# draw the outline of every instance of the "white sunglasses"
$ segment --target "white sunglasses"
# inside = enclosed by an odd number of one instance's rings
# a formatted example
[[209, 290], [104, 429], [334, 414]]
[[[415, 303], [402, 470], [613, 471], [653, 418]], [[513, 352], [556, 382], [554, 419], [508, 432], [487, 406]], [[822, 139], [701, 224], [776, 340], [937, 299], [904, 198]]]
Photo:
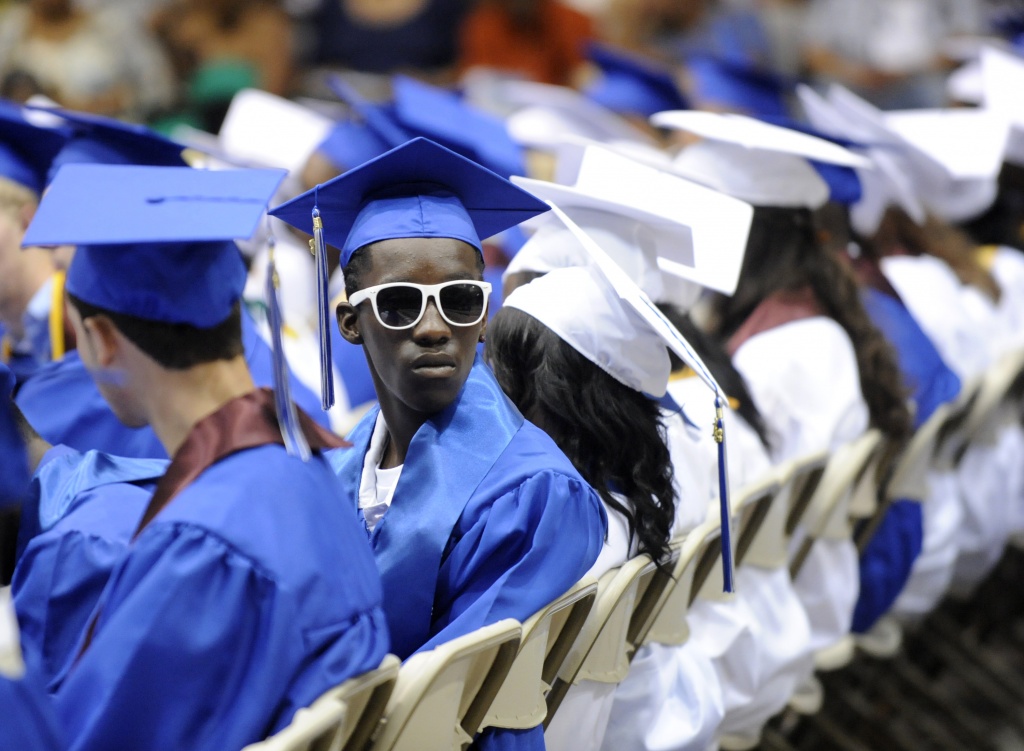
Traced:
[[461, 327], [471, 326], [480, 322], [486, 313], [489, 296], [492, 288], [490, 283], [471, 280], [457, 280], [433, 285], [426, 285], [407, 282], [396, 282], [373, 286], [354, 293], [349, 299], [349, 303], [354, 307], [367, 300], [371, 302], [376, 318], [383, 327], [394, 330], [408, 329], [419, 323], [425, 313], [428, 300], [432, 297], [441, 316], [449, 325]]

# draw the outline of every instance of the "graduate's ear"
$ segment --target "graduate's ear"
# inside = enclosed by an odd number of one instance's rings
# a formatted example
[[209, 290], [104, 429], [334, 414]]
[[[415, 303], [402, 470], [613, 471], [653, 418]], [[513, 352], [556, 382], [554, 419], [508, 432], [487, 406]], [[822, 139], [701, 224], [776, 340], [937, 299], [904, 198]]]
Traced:
[[481, 328], [478, 341], [482, 344], [486, 342], [486, 337], [488, 310], [485, 314]]
[[90, 363], [94, 368], [109, 369], [113, 367], [118, 359], [118, 354], [122, 345], [120, 337], [122, 336], [109, 317], [102, 315], [93, 315], [81, 321], [81, 327], [85, 334], [85, 345], [89, 350]]
[[351, 344], [360, 345], [364, 342], [359, 330], [358, 315], [356, 308], [346, 301], [338, 303], [336, 310], [336, 315], [339, 331], [344, 339]]

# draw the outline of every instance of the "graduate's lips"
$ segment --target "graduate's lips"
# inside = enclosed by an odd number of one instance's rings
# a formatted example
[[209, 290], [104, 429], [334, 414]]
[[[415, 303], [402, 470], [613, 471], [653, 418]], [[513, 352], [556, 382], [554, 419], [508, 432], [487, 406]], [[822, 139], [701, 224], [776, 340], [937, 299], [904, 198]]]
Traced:
[[455, 373], [457, 369], [457, 364], [454, 358], [448, 355], [440, 354], [425, 354], [416, 358], [412, 364], [412, 370], [418, 375], [426, 377], [438, 378], [447, 377]]

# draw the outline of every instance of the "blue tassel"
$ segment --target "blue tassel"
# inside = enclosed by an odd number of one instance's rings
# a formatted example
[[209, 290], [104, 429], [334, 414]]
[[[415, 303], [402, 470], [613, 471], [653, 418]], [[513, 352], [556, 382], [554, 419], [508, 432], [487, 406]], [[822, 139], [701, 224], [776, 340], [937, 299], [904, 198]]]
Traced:
[[290, 394], [289, 374], [283, 351], [282, 332], [283, 324], [279, 298], [279, 280], [274, 259], [275, 240], [272, 234], [268, 239], [269, 253], [269, 260], [265, 285], [268, 310], [268, 319], [271, 335], [275, 404], [278, 421], [286, 449], [291, 456], [298, 456], [303, 461], [308, 461], [311, 455], [311, 451], [299, 424], [297, 411]]
[[321, 404], [322, 411], [328, 411], [335, 403], [330, 326], [329, 307], [329, 281], [327, 271], [327, 259], [322, 220], [316, 201], [316, 194], [312, 212], [313, 232], [312, 249], [316, 266], [318, 307], [318, 333], [320, 349]]
[[723, 591], [729, 593], [734, 592], [734, 566], [731, 535], [731, 515], [729, 497], [729, 490], [724, 418], [724, 400], [720, 394], [715, 398], [716, 416], [714, 432], [714, 438], [718, 445], [718, 466], [720, 501], [721, 527], [721, 540], [723, 569]]

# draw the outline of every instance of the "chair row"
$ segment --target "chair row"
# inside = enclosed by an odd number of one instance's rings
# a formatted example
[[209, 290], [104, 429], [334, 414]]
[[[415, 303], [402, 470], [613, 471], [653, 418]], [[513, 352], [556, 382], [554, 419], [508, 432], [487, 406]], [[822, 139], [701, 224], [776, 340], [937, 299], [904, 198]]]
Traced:
[[[346, 682], [296, 714], [292, 724], [273, 737], [244, 751], [397, 751], [467, 747], [478, 732], [489, 727], [523, 729], [550, 722], [572, 684], [585, 680], [616, 684], [626, 678], [632, 658], [644, 644], [682, 645], [688, 639], [687, 611], [696, 598], [723, 598], [717, 506], [702, 526], [671, 542], [670, 559], [659, 568], [645, 555], [633, 559], [596, 580], [588, 578], [522, 624], [508, 619], [411, 657], [403, 664], [390, 655], [377, 670]], [[860, 549], [866, 546], [890, 504], [899, 499], [925, 501], [928, 467], [954, 467], [971, 441], [987, 440], [1011, 411], [1004, 407], [1024, 391], [1024, 355], [1007, 358], [983, 378], [965, 387], [957, 401], [939, 408], [905, 446], [891, 446], [875, 429], [831, 455], [823, 452], [777, 467], [760, 481], [733, 494], [735, 563], [771, 569], [787, 567], [795, 579], [817, 540], [853, 538]], [[815, 655], [819, 670], [834, 670], [851, 662], [855, 649], [854, 638], [849, 635]], [[720, 745], [727, 749], [751, 748], [750, 739], [725, 737]]]

